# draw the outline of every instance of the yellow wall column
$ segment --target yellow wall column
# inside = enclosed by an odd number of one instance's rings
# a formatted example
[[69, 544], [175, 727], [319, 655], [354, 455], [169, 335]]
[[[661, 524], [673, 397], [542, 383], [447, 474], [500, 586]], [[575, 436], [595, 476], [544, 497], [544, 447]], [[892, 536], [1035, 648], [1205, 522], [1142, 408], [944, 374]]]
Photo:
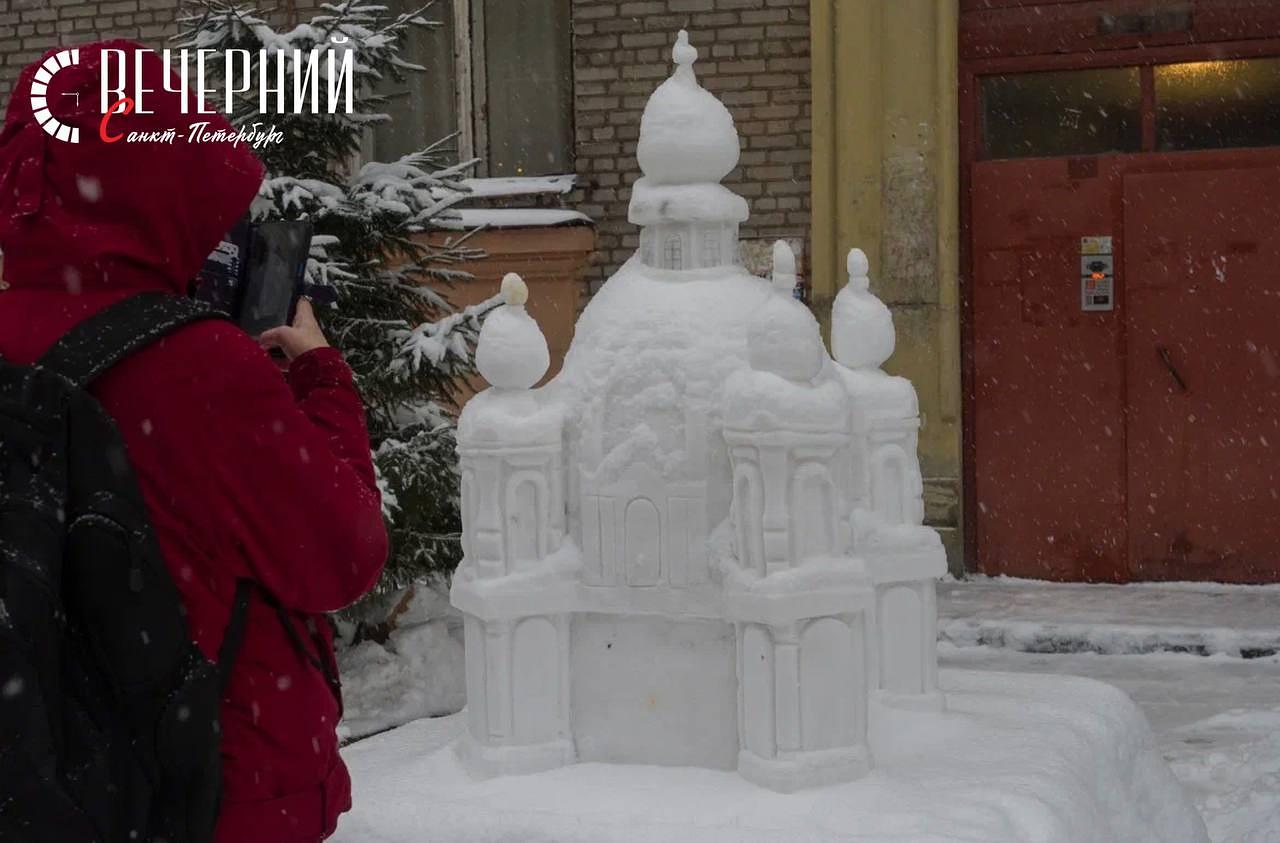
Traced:
[[845, 280], [844, 257], [849, 247], [862, 247], [870, 260], [873, 289], [893, 310], [898, 334], [897, 350], [885, 368], [912, 379], [921, 397], [920, 455], [925, 479], [926, 519], [943, 533], [954, 570], [960, 570], [960, 488], [961, 468], [958, 253], [957, 0], [811, 0], [811, 45], [813, 88], [813, 197], [812, 274], [813, 305], [824, 325], [828, 325], [832, 300]]

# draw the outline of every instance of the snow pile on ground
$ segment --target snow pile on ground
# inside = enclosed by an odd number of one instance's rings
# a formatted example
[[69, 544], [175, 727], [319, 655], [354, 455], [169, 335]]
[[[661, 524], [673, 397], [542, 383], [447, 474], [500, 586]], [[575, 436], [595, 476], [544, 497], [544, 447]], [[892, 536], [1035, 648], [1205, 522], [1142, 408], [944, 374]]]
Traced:
[[338, 730], [341, 740], [354, 740], [421, 718], [452, 714], [465, 706], [465, 677], [461, 619], [440, 593], [421, 585], [418, 595], [398, 619], [399, 625], [384, 645], [369, 640], [340, 650], [338, 656], [340, 672], [343, 683], [344, 718]]
[[1162, 753], [1189, 792], [1216, 843], [1273, 843], [1280, 840], [1280, 696], [1280, 656], [1246, 660], [1219, 655], [1206, 658], [1189, 654], [1101, 655], [1093, 653], [1035, 654], [985, 647], [957, 647], [944, 643], [940, 645], [940, 660], [944, 667], [1090, 676], [1121, 688], [1141, 707], [1154, 729]]
[[1143, 715], [1124, 694], [1104, 684], [1077, 678], [945, 670], [942, 679], [950, 710], [941, 714], [876, 709], [875, 771], [857, 782], [787, 795], [764, 791], [731, 772], [692, 768], [581, 764], [541, 774], [474, 781], [463, 770], [449, 744], [464, 729], [463, 716], [418, 722], [345, 748], [344, 754], [353, 774], [356, 808], [340, 823], [336, 843], [414, 843], [428, 839], [499, 843], [609, 843], [625, 841], [711, 843], [813, 843], [831, 841], [939, 843], [1025, 841], [1048, 843], [1203, 843], [1208, 840], [1201, 821], [1159, 753]]

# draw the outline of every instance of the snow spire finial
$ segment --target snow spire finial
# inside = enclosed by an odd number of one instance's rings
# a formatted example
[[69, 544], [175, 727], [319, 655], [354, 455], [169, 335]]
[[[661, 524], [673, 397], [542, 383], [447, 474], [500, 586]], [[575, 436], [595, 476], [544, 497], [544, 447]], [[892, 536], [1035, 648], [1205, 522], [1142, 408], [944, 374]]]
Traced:
[[698, 57], [698, 50], [690, 44], [687, 31], [681, 28], [678, 35], [677, 40], [672, 50], [672, 57], [677, 66], [675, 75], [678, 77], [692, 79], [693, 75], [692, 65]]
[[852, 248], [847, 255], [848, 284], [837, 294], [832, 306], [831, 333], [833, 356], [840, 363], [850, 369], [877, 369], [893, 354], [897, 340], [891, 312], [869, 289], [869, 262], [862, 249]]
[[848, 284], [856, 290], [861, 291], [869, 290], [869, 262], [864, 252], [859, 247], [850, 249], [847, 259]]
[[501, 283], [500, 294], [505, 304], [511, 306], [522, 306], [528, 301], [529, 293], [526, 282], [515, 272], [509, 272], [503, 278]]
[[796, 258], [793, 250], [785, 240], [780, 239], [774, 242], [772, 254], [773, 258], [772, 281], [775, 291], [793, 297], [797, 281], [796, 270]]

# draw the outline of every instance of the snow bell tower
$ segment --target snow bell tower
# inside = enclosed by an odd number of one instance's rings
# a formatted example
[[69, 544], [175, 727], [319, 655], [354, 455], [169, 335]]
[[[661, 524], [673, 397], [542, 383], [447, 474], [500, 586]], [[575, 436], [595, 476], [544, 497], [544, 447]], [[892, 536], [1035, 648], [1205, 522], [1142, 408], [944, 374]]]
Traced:
[[748, 202], [719, 183], [739, 162], [739, 141], [732, 117], [723, 104], [696, 82], [693, 65], [699, 55], [682, 29], [671, 54], [677, 69], [651, 96], [643, 113], [636, 156], [644, 175], [634, 183], [628, 217], [630, 222], [641, 227], [639, 255], [644, 264], [655, 269], [680, 270], [729, 266], [737, 263], [738, 225], [749, 217]]

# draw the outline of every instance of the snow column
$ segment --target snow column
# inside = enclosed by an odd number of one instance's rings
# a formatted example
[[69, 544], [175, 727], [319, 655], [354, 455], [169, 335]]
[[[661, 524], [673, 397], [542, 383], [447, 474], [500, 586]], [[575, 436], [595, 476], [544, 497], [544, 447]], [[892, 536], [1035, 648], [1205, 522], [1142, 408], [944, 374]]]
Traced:
[[574, 584], [552, 565], [565, 531], [561, 407], [542, 404], [531, 388], [545, 372], [550, 361], [544, 336], [524, 308], [528, 290], [518, 276], [510, 275], [503, 282], [504, 305], [489, 314], [481, 330], [476, 351], [477, 368], [492, 386], [469, 401], [459, 420], [464, 559], [455, 576], [451, 600], [465, 615], [468, 733], [460, 744], [460, 756], [475, 775], [536, 772], [574, 762], [575, 755], [569, 720], [569, 620]]
[[793, 298], [794, 257], [782, 242], [775, 249], [775, 294], [748, 328], [750, 369], [735, 373], [726, 386], [724, 433], [732, 460], [735, 543], [739, 574], [726, 583], [726, 614], [737, 628], [740, 732], [739, 772], [747, 779], [774, 790], [788, 791], [857, 778], [872, 766], [866, 742], [868, 692], [868, 634], [874, 596], [863, 564], [845, 553], [849, 543], [845, 480], [840, 469], [850, 442], [848, 399], [840, 382], [824, 372], [825, 353], [813, 315]]
[[877, 640], [872, 673], [878, 700], [896, 706], [933, 710], [943, 707], [943, 698], [937, 689], [936, 624], [936, 578], [946, 572], [945, 554], [935, 530], [923, 526], [923, 487], [917, 452], [919, 416], [916, 392], [909, 380], [888, 375], [880, 369], [895, 348], [895, 332], [890, 310], [869, 291], [868, 260], [860, 249], [852, 249], [847, 260], [849, 280], [834, 301], [832, 315], [832, 345], [838, 372], [853, 405], [853, 445], [850, 463], [855, 553], [865, 559], [875, 584]]

